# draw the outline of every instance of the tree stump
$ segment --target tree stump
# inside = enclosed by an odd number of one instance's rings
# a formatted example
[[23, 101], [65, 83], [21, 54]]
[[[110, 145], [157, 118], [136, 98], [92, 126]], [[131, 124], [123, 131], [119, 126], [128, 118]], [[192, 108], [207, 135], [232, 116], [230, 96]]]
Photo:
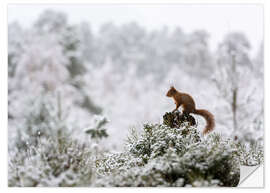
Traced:
[[163, 124], [168, 126], [172, 128], [180, 128], [183, 123], [187, 122], [192, 126], [196, 125], [196, 121], [194, 117], [190, 115], [182, 113], [178, 112], [180, 111], [177, 111], [173, 112], [166, 112], [164, 116], [163, 117]]

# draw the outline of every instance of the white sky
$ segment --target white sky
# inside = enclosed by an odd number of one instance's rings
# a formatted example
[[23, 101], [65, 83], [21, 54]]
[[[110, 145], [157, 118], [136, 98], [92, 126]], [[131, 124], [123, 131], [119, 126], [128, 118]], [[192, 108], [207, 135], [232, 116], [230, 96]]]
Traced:
[[255, 53], [263, 40], [263, 6], [251, 4], [239, 5], [235, 4], [229, 5], [209, 5], [191, 4], [187, 5], [151, 4], [118, 5], [114, 4], [87, 4], [83, 5], [77, 4], [66, 5], [56, 4], [47, 4], [43, 5], [39, 4], [27, 5], [8, 5], [8, 22], [17, 21], [24, 26], [27, 27], [31, 26], [41, 12], [47, 9], [52, 9], [61, 11], [67, 13], [70, 23], [78, 23], [82, 21], [89, 21], [93, 30], [96, 31], [100, 25], [106, 22], [111, 21], [118, 25], [132, 21], [137, 21], [140, 25], [144, 26], [148, 29], [158, 29], [165, 25], [172, 29], [177, 26], [181, 27], [184, 32], [191, 32], [197, 29], [204, 29], [210, 33], [210, 46], [211, 50], [215, 49], [218, 42], [222, 41], [223, 38], [226, 33], [234, 31], [239, 31], [245, 33], [254, 49], [252, 50], [252, 54]]

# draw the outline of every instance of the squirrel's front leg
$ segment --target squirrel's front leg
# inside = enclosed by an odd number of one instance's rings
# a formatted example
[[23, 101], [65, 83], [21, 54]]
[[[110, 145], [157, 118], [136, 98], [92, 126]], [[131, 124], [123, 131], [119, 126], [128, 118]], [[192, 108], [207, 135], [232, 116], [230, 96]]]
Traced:
[[176, 103], [175, 102], [176, 106], [176, 108], [171, 112], [175, 112], [180, 106], [180, 104]]

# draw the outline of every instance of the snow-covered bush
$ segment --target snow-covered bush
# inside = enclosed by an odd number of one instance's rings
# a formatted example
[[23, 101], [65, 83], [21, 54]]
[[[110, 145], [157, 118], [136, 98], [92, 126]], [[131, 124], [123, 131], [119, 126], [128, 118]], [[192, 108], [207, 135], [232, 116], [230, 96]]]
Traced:
[[107, 130], [104, 126], [109, 121], [105, 118], [107, 117], [99, 116], [95, 116], [94, 120], [94, 124], [91, 128], [87, 128], [87, 131], [86, 129], [85, 133], [90, 135], [91, 139], [95, 139], [100, 140], [103, 138], [104, 138], [108, 137]]
[[94, 161], [91, 156], [91, 149], [84, 144], [77, 141], [69, 137], [62, 137], [57, 140], [53, 138], [41, 138], [37, 146], [32, 145], [27, 147], [27, 151], [16, 149], [10, 153], [9, 162], [9, 186], [84, 186], [88, 186], [91, 181], [93, 170], [92, 166]]
[[[62, 127], [56, 128], [57, 134], [49, 133], [42, 135], [40, 131], [35, 135], [30, 135], [25, 142], [25, 148], [20, 148], [18, 144], [9, 151], [9, 186], [237, 186], [240, 176], [240, 164], [253, 165], [262, 163], [263, 152], [259, 146], [248, 149], [237, 141], [225, 138], [220, 135], [215, 133], [211, 133], [207, 136], [203, 137], [194, 125], [191, 125], [189, 121], [193, 122], [193, 117], [189, 115], [183, 115], [179, 112], [167, 113], [163, 116], [163, 124], [145, 124], [140, 134], [134, 130], [128, 138], [125, 151], [121, 153], [110, 153], [93, 147], [93, 142], [87, 143], [74, 139], [71, 132], [65, 128], [62, 122]], [[97, 131], [105, 129], [104, 126], [107, 122], [107, 118], [96, 117], [92, 129], [87, 129], [85, 134], [90, 133], [93, 141], [93, 132], [87, 132], [88, 131]], [[52, 120], [44, 123], [46, 125], [53, 120], [47, 113], [47, 119]], [[176, 127], [171, 127], [165, 124], [170, 124], [174, 125], [177, 123]], [[36, 137], [34, 144], [30, 139]], [[185, 118], [181, 121], [179, 117]]]
[[[96, 157], [93, 149], [88, 141], [84, 140], [80, 140], [74, 136], [74, 129], [68, 120], [67, 122], [68, 112], [62, 105], [60, 95], [57, 95], [56, 99], [49, 95], [45, 95], [36, 99], [25, 113], [20, 125], [14, 132], [12, 140], [9, 144], [9, 153], [8, 182], [9, 186], [89, 186], [94, 172], [94, 164]], [[75, 129], [79, 130], [82, 128], [77, 128]]]
[[237, 186], [240, 176], [240, 162], [235, 143], [232, 140], [226, 139], [219, 135], [214, 133], [210, 134], [206, 137], [201, 137], [196, 128], [183, 122], [179, 128], [172, 128], [162, 124], [145, 124], [142, 132], [140, 136], [134, 134], [130, 136], [124, 153], [109, 155], [98, 162], [99, 174], [99, 178], [95, 183], [99, 186], [191, 186]]
[[262, 146], [258, 143], [251, 144], [249, 145], [245, 145], [239, 142], [239, 143], [236, 144], [238, 151], [238, 153], [240, 157], [240, 161], [241, 165], [249, 166], [253, 166], [258, 165], [263, 163], [264, 159], [264, 153], [263, 146]]

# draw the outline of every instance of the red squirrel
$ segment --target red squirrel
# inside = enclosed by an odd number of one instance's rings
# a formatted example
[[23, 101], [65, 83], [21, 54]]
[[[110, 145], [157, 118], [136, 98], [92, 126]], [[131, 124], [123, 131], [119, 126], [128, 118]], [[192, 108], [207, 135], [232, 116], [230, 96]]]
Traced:
[[182, 104], [183, 109], [183, 113], [188, 115], [191, 113], [200, 115], [204, 117], [207, 123], [207, 124], [203, 132], [204, 135], [210, 132], [214, 129], [215, 125], [215, 122], [214, 117], [209, 111], [201, 109], [196, 109], [194, 100], [193, 99], [189, 94], [179, 92], [172, 86], [169, 90], [166, 95], [167, 97], [171, 97], [174, 99], [176, 106], [176, 108], [171, 112], [175, 112]]

